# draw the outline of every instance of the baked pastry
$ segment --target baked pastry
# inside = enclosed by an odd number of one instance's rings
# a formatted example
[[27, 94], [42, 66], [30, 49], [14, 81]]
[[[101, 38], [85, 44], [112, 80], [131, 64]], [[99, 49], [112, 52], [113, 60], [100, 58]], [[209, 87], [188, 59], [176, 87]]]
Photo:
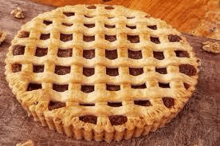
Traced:
[[62, 7], [52, 11], [41, 14], [23, 26], [13, 40], [6, 59], [6, 77], [10, 87], [25, 110], [44, 126], [48, 126], [51, 129], [55, 129], [60, 133], [64, 133], [68, 136], [78, 139], [94, 140], [99, 141], [104, 140], [108, 141], [126, 139], [148, 134], [149, 131], [154, 131], [168, 122], [181, 110], [192, 94], [198, 79], [198, 66], [197, 59], [194, 55], [193, 50], [181, 34], [163, 21], [151, 17], [146, 13], [125, 8], [121, 6], [93, 5], [77, 5]]

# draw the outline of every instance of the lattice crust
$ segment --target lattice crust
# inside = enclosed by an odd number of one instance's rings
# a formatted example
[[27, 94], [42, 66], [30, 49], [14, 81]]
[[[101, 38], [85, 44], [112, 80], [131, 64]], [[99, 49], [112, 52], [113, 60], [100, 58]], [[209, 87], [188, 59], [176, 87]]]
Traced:
[[[161, 20], [153, 18], [146, 13], [125, 8], [121, 6], [117, 6], [95, 5], [91, 6], [85, 5], [76, 5], [63, 7], [40, 15], [24, 25], [13, 40], [6, 61], [6, 77], [13, 92], [26, 110], [36, 119], [41, 121], [43, 125], [47, 125], [51, 128], [56, 127], [59, 132], [64, 131], [69, 137], [71, 132], [65, 128], [71, 125], [78, 130], [82, 128], [86, 131], [93, 129], [97, 132], [111, 132], [115, 130], [121, 132], [125, 129], [133, 130], [136, 127], [142, 129], [148, 125], [154, 125], [153, 130], [161, 126], [172, 118], [183, 106], [188, 100], [197, 83], [198, 73], [198, 65], [197, 60], [194, 56], [192, 49], [181, 34]], [[58, 128], [64, 124], [64, 129]], [[120, 138], [115, 137], [118, 141]]]

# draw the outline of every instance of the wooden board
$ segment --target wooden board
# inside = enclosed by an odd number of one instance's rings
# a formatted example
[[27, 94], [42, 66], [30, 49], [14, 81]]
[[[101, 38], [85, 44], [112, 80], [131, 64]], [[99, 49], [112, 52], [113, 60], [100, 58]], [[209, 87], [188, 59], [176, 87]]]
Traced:
[[[209, 40], [206, 38], [201, 38], [189, 35], [190, 34], [183, 34], [188, 40], [193, 47], [197, 55], [201, 60], [201, 68], [199, 81], [196, 92], [195, 92], [190, 100], [176, 118], [172, 120], [169, 124], [153, 133], [151, 133], [147, 136], [138, 138], [133, 138], [130, 140], [124, 140], [120, 142], [115, 142], [108, 144], [105, 142], [88, 142], [83, 140], [81, 141], [75, 140], [53, 131], [46, 127], [42, 127], [40, 123], [36, 122], [31, 118], [27, 117], [27, 113], [23, 109], [15, 98], [8, 86], [8, 84], [5, 79], [4, 70], [5, 65], [4, 60], [12, 39], [15, 34], [20, 28], [20, 26], [40, 13], [54, 9], [53, 7], [43, 6], [29, 2], [25, 2], [22, 0], [9, 0], [7, 1], [0, 1], [0, 27], [10, 33], [5, 42], [0, 47], [0, 146], [12, 146], [21, 141], [31, 139], [39, 146], [61, 146], [83, 145], [81, 146], [92, 145], [102, 146], [109, 145], [119, 145], [126, 146], [124, 145], [145, 146], [157, 146], [161, 145], [166, 146], [172, 146], [176, 145], [181, 146], [192, 146], [197, 144], [203, 146], [217, 146], [219, 142], [219, 128], [218, 123], [219, 119], [217, 103], [220, 103], [219, 91], [220, 87], [220, 76], [219, 78], [220, 70], [220, 54], [216, 55], [202, 51], [202, 42]], [[24, 8], [26, 18], [23, 20], [18, 20], [11, 17], [10, 12], [15, 6], [20, 6]]]
[[203, 36], [215, 39], [220, 39], [220, 7], [216, 7], [218, 8], [213, 8], [213, 9], [207, 12], [203, 20], [201, 20], [201, 21], [197, 27], [197, 28], [192, 31], [192, 33], [199, 36]]

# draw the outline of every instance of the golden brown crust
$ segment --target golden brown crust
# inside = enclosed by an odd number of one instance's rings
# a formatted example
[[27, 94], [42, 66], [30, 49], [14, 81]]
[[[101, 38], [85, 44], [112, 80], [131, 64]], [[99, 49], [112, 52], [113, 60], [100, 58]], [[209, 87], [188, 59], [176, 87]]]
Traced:
[[[63, 7], [40, 15], [24, 25], [13, 40], [6, 59], [6, 78], [12, 91], [22, 105], [36, 120], [40, 121], [43, 125], [77, 139], [95, 140], [97, 141], [104, 140], [108, 141], [126, 139], [142, 135], [146, 135], [149, 131], [154, 131], [168, 122], [181, 110], [195, 89], [198, 77], [198, 66], [197, 59], [187, 41], [181, 35], [181, 34], [163, 21], [151, 17], [146, 13], [125, 8], [121, 6], [117, 6], [95, 5], [95, 9], [91, 9], [89, 5], [76, 5]], [[117, 59], [110, 60], [105, 57], [105, 49], [112, 50], [117, 49]], [[142, 51], [142, 59], [131, 59], [128, 55], [128, 49], [131, 52]], [[95, 49], [94, 59], [86, 59], [83, 55], [83, 50], [90, 50]], [[59, 57], [59, 49], [68, 49], [72, 47], [72, 53], [67, 53], [72, 57]], [[83, 75], [83, 67], [96, 69], [94, 75], [88, 77]], [[107, 71], [106, 67], [113, 68], [118, 68], [118, 76], [113, 76], [107, 75]], [[36, 55], [36, 48], [47, 48], [47, 51]], [[23, 66], [13, 71], [11, 64], [20, 64]], [[119, 107], [109, 106], [109, 102], [119, 102]], [[38, 65], [38, 73], [33, 73], [33, 65]], [[143, 72], [139, 75], [130, 75], [137, 73], [136, 67]], [[57, 102], [61, 102], [60, 109], [53, 105]], [[60, 68], [60, 66], [65, 66], [65, 69], [61, 71], [53, 71]], [[156, 72], [156, 68], [166, 68], [166, 71], [162, 70]], [[30, 83], [41, 84], [30, 88]], [[14, 52], [14, 46], [20, 50], [20, 52]], [[44, 65], [43, 73], [39, 66]], [[117, 91], [109, 91], [114, 89], [117, 84]], [[111, 25], [112, 28], [106, 28], [106, 26]], [[93, 106], [86, 106], [83, 104], [90, 104]], [[84, 93], [80, 90], [85, 87]], [[95, 24], [95, 26], [91, 25], [83, 25], [86, 24]], [[39, 90], [31, 90], [36, 87]], [[51, 104], [54, 108], [48, 108]], [[61, 35], [66, 36], [64, 40]], [[83, 117], [81, 116], [92, 115], [92, 116]], [[94, 92], [88, 93], [91, 89]], [[95, 41], [87, 42], [91, 39]], [[22, 45], [27, 47], [22, 49]], [[143, 101], [151, 103], [146, 104]], [[137, 89], [141, 87], [145, 89]]]

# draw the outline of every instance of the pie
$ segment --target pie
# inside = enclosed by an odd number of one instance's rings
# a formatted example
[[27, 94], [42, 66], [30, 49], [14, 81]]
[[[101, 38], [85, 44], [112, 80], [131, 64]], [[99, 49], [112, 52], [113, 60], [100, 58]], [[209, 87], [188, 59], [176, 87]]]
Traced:
[[119, 6], [99, 5], [84, 5], [66, 6], [41, 14], [24, 25], [13, 40], [6, 59], [6, 78], [12, 91], [25, 110], [37, 121], [41, 122], [43, 126], [47, 126], [51, 129], [55, 129], [60, 133], [64, 133], [68, 136], [78, 139], [94, 140], [99, 141], [104, 140], [109, 142], [113, 140], [121, 140], [148, 134], [150, 131], [154, 131], [168, 122], [182, 109], [184, 105], [189, 99], [195, 89], [198, 78], [198, 60], [195, 56], [192, 48], [181, 34], [163, 21], [159, 19], [152, 18], [149, 14]]

